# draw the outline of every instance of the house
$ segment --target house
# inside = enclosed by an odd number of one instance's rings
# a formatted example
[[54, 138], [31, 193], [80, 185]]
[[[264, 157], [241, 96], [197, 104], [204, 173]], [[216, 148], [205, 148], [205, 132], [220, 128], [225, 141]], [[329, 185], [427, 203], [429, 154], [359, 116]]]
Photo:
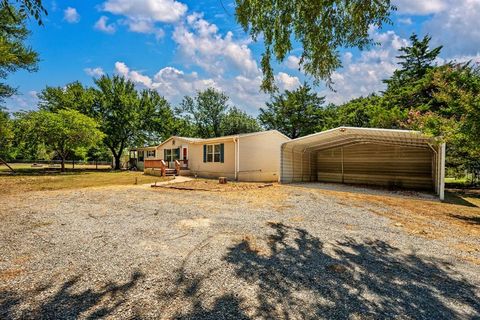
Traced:
[[445, 157], [445, 144], [440, 140], [423, 134], [417, 131], [369, 128], [341, 127], [287, 141], [281, 145], [281, 183], [304, 182], [329, 182], [372, 185], [397, 188], [429, 190], [435, 192], [443, 201], [444, 195]]
[[131, 167], [134, 163], [139, 170], [160, 168], [163, 162], [171, 170], [181, 175], [189, 175], [208, 178], [226, 177], [231, 180], [244, 181], [263, 181], [267, 182], [279, 180], [280, 158], [280, 145], [291, 139], [276, 130], [265, 131], [212, 138], [207, 139], [172, 136], [156, 147], [130, 149]]

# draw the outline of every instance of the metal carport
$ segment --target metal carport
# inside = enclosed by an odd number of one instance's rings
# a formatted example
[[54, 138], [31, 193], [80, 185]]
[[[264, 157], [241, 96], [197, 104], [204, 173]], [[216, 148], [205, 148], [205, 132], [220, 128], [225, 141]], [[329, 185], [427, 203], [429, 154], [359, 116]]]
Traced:
[[284, 143], [281, 147], [280, 181], [284, 183], [301, 182], [330, 182], [367, 184], [394, 187], [417, 189], [432, 190], [443, 200], [444, 196], [445, 144], [436, 139], [425, 135], [417, 131], [369, 128], [341, 127], [298, 138]]

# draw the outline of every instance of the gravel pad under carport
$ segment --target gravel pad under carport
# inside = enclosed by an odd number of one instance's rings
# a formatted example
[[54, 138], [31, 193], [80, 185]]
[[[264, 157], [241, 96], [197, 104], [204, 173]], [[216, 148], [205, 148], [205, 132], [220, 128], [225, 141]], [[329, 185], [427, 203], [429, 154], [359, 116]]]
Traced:
[[63, 319], [89, 318], [148, 319], [245, 319], [250, 318], [335, 319], [373, 319], [384, 318], [427, 319], [472, 319], [480, 316], [480, 275], [478, 265], [459, 259], [454, 250], [442, 240], [431, 240], [409, 234], [393, 226], [389, 219], [315, 190], [283, 186], [236, 192], [201, 192], [146, 188], [139, 186], [28, 193], [0, 198], [0, 319], [40, 318]]

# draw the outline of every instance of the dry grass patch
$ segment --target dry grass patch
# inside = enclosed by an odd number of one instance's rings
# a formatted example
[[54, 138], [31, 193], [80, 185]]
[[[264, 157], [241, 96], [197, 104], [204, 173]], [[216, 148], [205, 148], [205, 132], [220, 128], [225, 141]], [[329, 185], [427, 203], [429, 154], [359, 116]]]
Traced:
[[410, 199], [399, 197], [387, 196], [324, 190], [319, 190], [318, 192], [333, 196], [343, 205], [348, 205], [368, 210], [378, 215], [386, 217], [392, 220], [392, 227], [401, 228], [408, 232], [425, 238], [432, 239], [448, 238], [455, 242], [451, 245], [462, 251], [467, 253], [478, 252], [478, 245], [472, 242], [465, 242], [461, 239], [469, 238], [478, 241], [480, 237], [480, 208], [434, 201], [417, 199]]
[[71, 172], [63, 174], [41, 175], [16, 175], [0, 176], [0, 194], [13, 194], [34, 191], [74, 189], [93, 187], [99, 187], [117, 185], [124, 185], [145, 184], [152, 183], [156, 181], [163, 181], [171, 178], [155, 177], [147, 176], [140, 172], [121, 171], [103, 172], [91, 172], [85, 171], [83, 172]]
[[163, 186], [166, 188], [182, 190], [195, 191], [242, 191], [261, 188], [264, 187], [272, 185], [270, 184], [260, 183], [238, 182], [230, 182], [230, 181], [226, 184], [219, 184], [218, 180], [208, 179], [194, 179], [194, 180]]

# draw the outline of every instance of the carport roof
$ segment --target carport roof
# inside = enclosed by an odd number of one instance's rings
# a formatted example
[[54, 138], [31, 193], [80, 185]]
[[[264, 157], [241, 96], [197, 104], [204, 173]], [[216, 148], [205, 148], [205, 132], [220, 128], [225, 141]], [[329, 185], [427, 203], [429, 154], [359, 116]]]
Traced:
[[355, 144], [368, 143], [373, 143], [391, 145], [398, 145], [430, 148], [430, 146], [437, 143], [435, 138], [427, 136], [418, 131], [389, 129], [348, 127], [339, 127], [337, 128], [328, 130], [302, 137], [283, 143], [282, 149], [308, 150], [310, 151], [326, 149]]

